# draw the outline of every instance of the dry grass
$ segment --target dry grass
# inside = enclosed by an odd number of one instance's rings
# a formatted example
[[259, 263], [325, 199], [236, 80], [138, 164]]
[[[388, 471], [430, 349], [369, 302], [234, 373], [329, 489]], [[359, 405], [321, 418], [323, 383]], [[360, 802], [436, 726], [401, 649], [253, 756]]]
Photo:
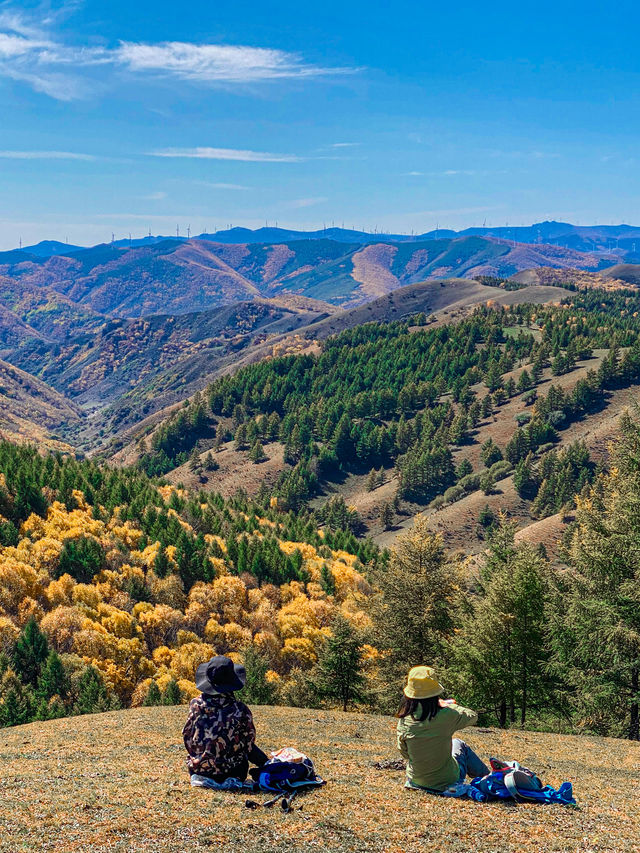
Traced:
[[1, 731], [0, 852], [53, 851], [60, 853], [147, 851], [174, 853], [208, 850], [283, 853], [365, 853], [411, 853], [415, 851], [553, 851], [591, 853], [597, 851], [638, 851], [640, 744], [608, 739], [471, 729], [467, 738], [481, 754], [517, 758], [535, 769], [552, 785], [571, 779], [580, 807], [486, 804], [444, 799], [402, 790], [403, 771], [379, 771], [372, 762], [396, 758], [392, 719], [303, 709], [256, 708], [255, 717], [262, 747], [273, 748], [293, 744], [309, 752], [329, 785], [299, 800], [301, 808], [288, 815], [269, 810], [249, 811], [244, 806], [244, 796], [189, 788], [180, 736], [186, 708], [139, 709], [30, 725]]

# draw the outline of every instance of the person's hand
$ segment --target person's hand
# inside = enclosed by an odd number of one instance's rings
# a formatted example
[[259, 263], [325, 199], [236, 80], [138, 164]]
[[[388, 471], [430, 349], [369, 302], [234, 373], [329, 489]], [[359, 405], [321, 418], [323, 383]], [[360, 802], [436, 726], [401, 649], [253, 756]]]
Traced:
[[444, 699], [440, 698], [439, 701], [440, 707], [446, 707], [455, 704], [455, 699], [452, 698], [448, 699]]

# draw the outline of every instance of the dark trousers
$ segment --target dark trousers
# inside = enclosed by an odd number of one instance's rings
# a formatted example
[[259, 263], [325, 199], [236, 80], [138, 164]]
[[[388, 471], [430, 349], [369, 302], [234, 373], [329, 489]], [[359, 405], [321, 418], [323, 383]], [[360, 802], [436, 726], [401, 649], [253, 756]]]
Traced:
[[[259, 767], [265, 764], [269, 757], [260, 749], [255, 744], [246, 757], [241, 761], [224, 773], [215, 774], [202, 771], [197, 774], [211, 779], [217, 783], [221, 783], [230, 778], [236, 778], [244, 782], [248, 774], [249, 763], [254, 764]], [[194, 771], [190, 771], [191, 776]]]

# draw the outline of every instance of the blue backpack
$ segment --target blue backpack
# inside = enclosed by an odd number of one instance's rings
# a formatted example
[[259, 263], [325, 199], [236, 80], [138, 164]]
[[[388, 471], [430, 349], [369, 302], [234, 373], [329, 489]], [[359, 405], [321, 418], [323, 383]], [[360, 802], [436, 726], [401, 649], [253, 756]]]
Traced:
[[251, 768], [250, 773], [260, 790], [271, 792], [280, 792], [294, 790], [304, 787], [322, 786], [325, 782], [315, 774], [313, 762], [308, 758], [301, 762], [293, 762], [270, 760], [260, 768]]
[[493, 758], [489, 760], [493, 771], [483, 777], [478, 777], [472, 780], [469, 787], [481, 797], [471, 795], [475, 799], [513, 800], [517, 802], [528, 802], [555, 803], [563, 805], [576, 805], [570, 782], [564, 782], [557, 790], [549, 785], [544, 785], [534, 772], [520, 765], [517, 761], [503, 762]]

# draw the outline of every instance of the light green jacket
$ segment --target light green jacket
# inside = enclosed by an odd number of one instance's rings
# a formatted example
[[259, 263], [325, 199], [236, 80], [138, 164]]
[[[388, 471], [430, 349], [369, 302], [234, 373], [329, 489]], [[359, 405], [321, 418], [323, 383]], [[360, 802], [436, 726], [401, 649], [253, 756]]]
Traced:
[[439, 710], [434, 718], [420, 722], [410, 717], [398, 720], [397, 729], [397, 746], [407, 763], [407, 778], [416, 785], [437, 790], [445, 790], [448, 786], [457, 782], [459, 777], [459, 765], [452, 756], [452, 736], [456, 731], [474, 724], [477, 720], [477, 712], [452, 704]]

